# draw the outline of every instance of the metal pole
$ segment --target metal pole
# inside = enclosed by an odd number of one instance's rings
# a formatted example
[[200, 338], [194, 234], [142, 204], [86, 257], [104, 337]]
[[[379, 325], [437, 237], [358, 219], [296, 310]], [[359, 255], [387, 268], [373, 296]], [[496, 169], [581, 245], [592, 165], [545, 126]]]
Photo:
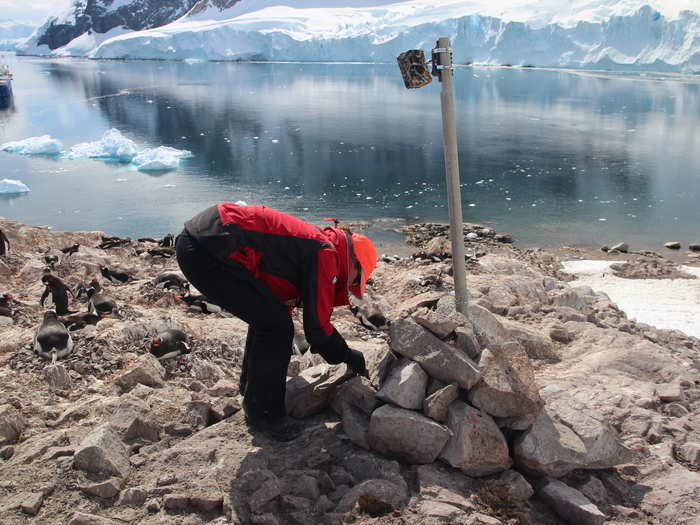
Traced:
[[437, 43], [441, 66], [440, 77], [442, 84], [441, 97], [444, 151], [448, 198], [448, 207], [450, 219], [450, 233], [452, 252], [453, 274], [455, 290], [455, 305], [458, 312], [467, 315], [468, 297], [466, 278], [465, 249], [463, 235], [463, 221], [459, 171], [455, 110], [454, 103], [453, 78], [451, 44], [449, 38], [440, 38]]

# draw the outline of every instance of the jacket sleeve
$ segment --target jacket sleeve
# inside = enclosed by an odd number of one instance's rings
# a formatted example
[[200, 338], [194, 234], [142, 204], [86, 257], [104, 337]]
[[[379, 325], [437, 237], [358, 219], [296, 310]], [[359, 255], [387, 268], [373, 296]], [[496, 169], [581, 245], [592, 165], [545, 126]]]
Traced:
[[338, 269], [337, 252], [331, 248], [321, 248], [307, 268], [307, 277], [303, 300], [304, 308], [304, 330], [306, 338], [312, 347], [313, 351], [318, 352], [328, 363], [335, 364], [344, 362], [349, 351], [346, 342], [333, 326], [330, 321], [333, 310], [336, 284], [338, 279]]

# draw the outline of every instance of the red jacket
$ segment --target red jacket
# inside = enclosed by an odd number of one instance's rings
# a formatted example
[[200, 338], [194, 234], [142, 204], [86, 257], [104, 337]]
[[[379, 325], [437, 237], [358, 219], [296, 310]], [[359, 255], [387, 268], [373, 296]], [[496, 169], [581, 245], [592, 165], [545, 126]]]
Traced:
[[334, 332], [330, 319], [334, 307], [348, 304], [348, 275], [350, 260], [347, 235], [344, 231], [336, 228], [320, 229], [299, 219], [264, 206], [240, 206], [229, 203], [222, 203], [207, 209], [185, 223], [185, 229], [206, 251], [223, 262], [237, 261], [268, 287], [282, 303], [292, 301], [297, 305], [301, 302], [304, 308], [304, 329], [307, 340], [313, 345], [323, 345]]

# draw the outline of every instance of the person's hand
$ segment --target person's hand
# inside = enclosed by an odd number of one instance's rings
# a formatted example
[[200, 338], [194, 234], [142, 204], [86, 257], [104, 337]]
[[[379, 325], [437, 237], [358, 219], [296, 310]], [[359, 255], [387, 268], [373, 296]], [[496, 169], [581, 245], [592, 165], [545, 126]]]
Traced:
[[356, 374], [364, 377], [369, 378], [369, 374], [368, 372], [363, 354], [359, 351], [350, 348], [348, 354], [346, 361], [349, 368]]

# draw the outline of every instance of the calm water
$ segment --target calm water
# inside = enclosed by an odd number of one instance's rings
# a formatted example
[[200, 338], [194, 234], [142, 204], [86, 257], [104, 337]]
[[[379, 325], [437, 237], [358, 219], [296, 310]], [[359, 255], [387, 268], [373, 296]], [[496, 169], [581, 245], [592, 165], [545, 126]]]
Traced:
[[[262, 64], [58, 61], [9, 57], [14, 74], [15, 108], [0, 112], [0, 143], [48, 133], [68, 145], [95, 140], [112, 126], [144, 146], [168, 145], [195, 153], [177, 170], [154, 176], [102, 161], [59, 161], [0, 154], [0, 178], [22, 179], [33, 191], [23, 196], [0, 196], [0, 214], [35, 224], [47, 224], [59, 229], [99, 229], [121, 235], [156, 235], [179, 230], [183, 221], [213, 202], [242, 199], [251, 203], [261, 203], [314, 220], [331, 215], [347, 219], [400, 218], [447, 221], [438, 83], [416, 91], [406, 90], [394, 65], [313, 64]], [[665, 240], [700, 240], [700, 81], [692, 78], [580, 73], [560, 71], [462, 68], [456, 71], [460, 157], [465, 220], [491, 223], [499, 230], [512, 232], [522, 244], [596, 244], [623, 239], [639, 247], [656, 247]]]

